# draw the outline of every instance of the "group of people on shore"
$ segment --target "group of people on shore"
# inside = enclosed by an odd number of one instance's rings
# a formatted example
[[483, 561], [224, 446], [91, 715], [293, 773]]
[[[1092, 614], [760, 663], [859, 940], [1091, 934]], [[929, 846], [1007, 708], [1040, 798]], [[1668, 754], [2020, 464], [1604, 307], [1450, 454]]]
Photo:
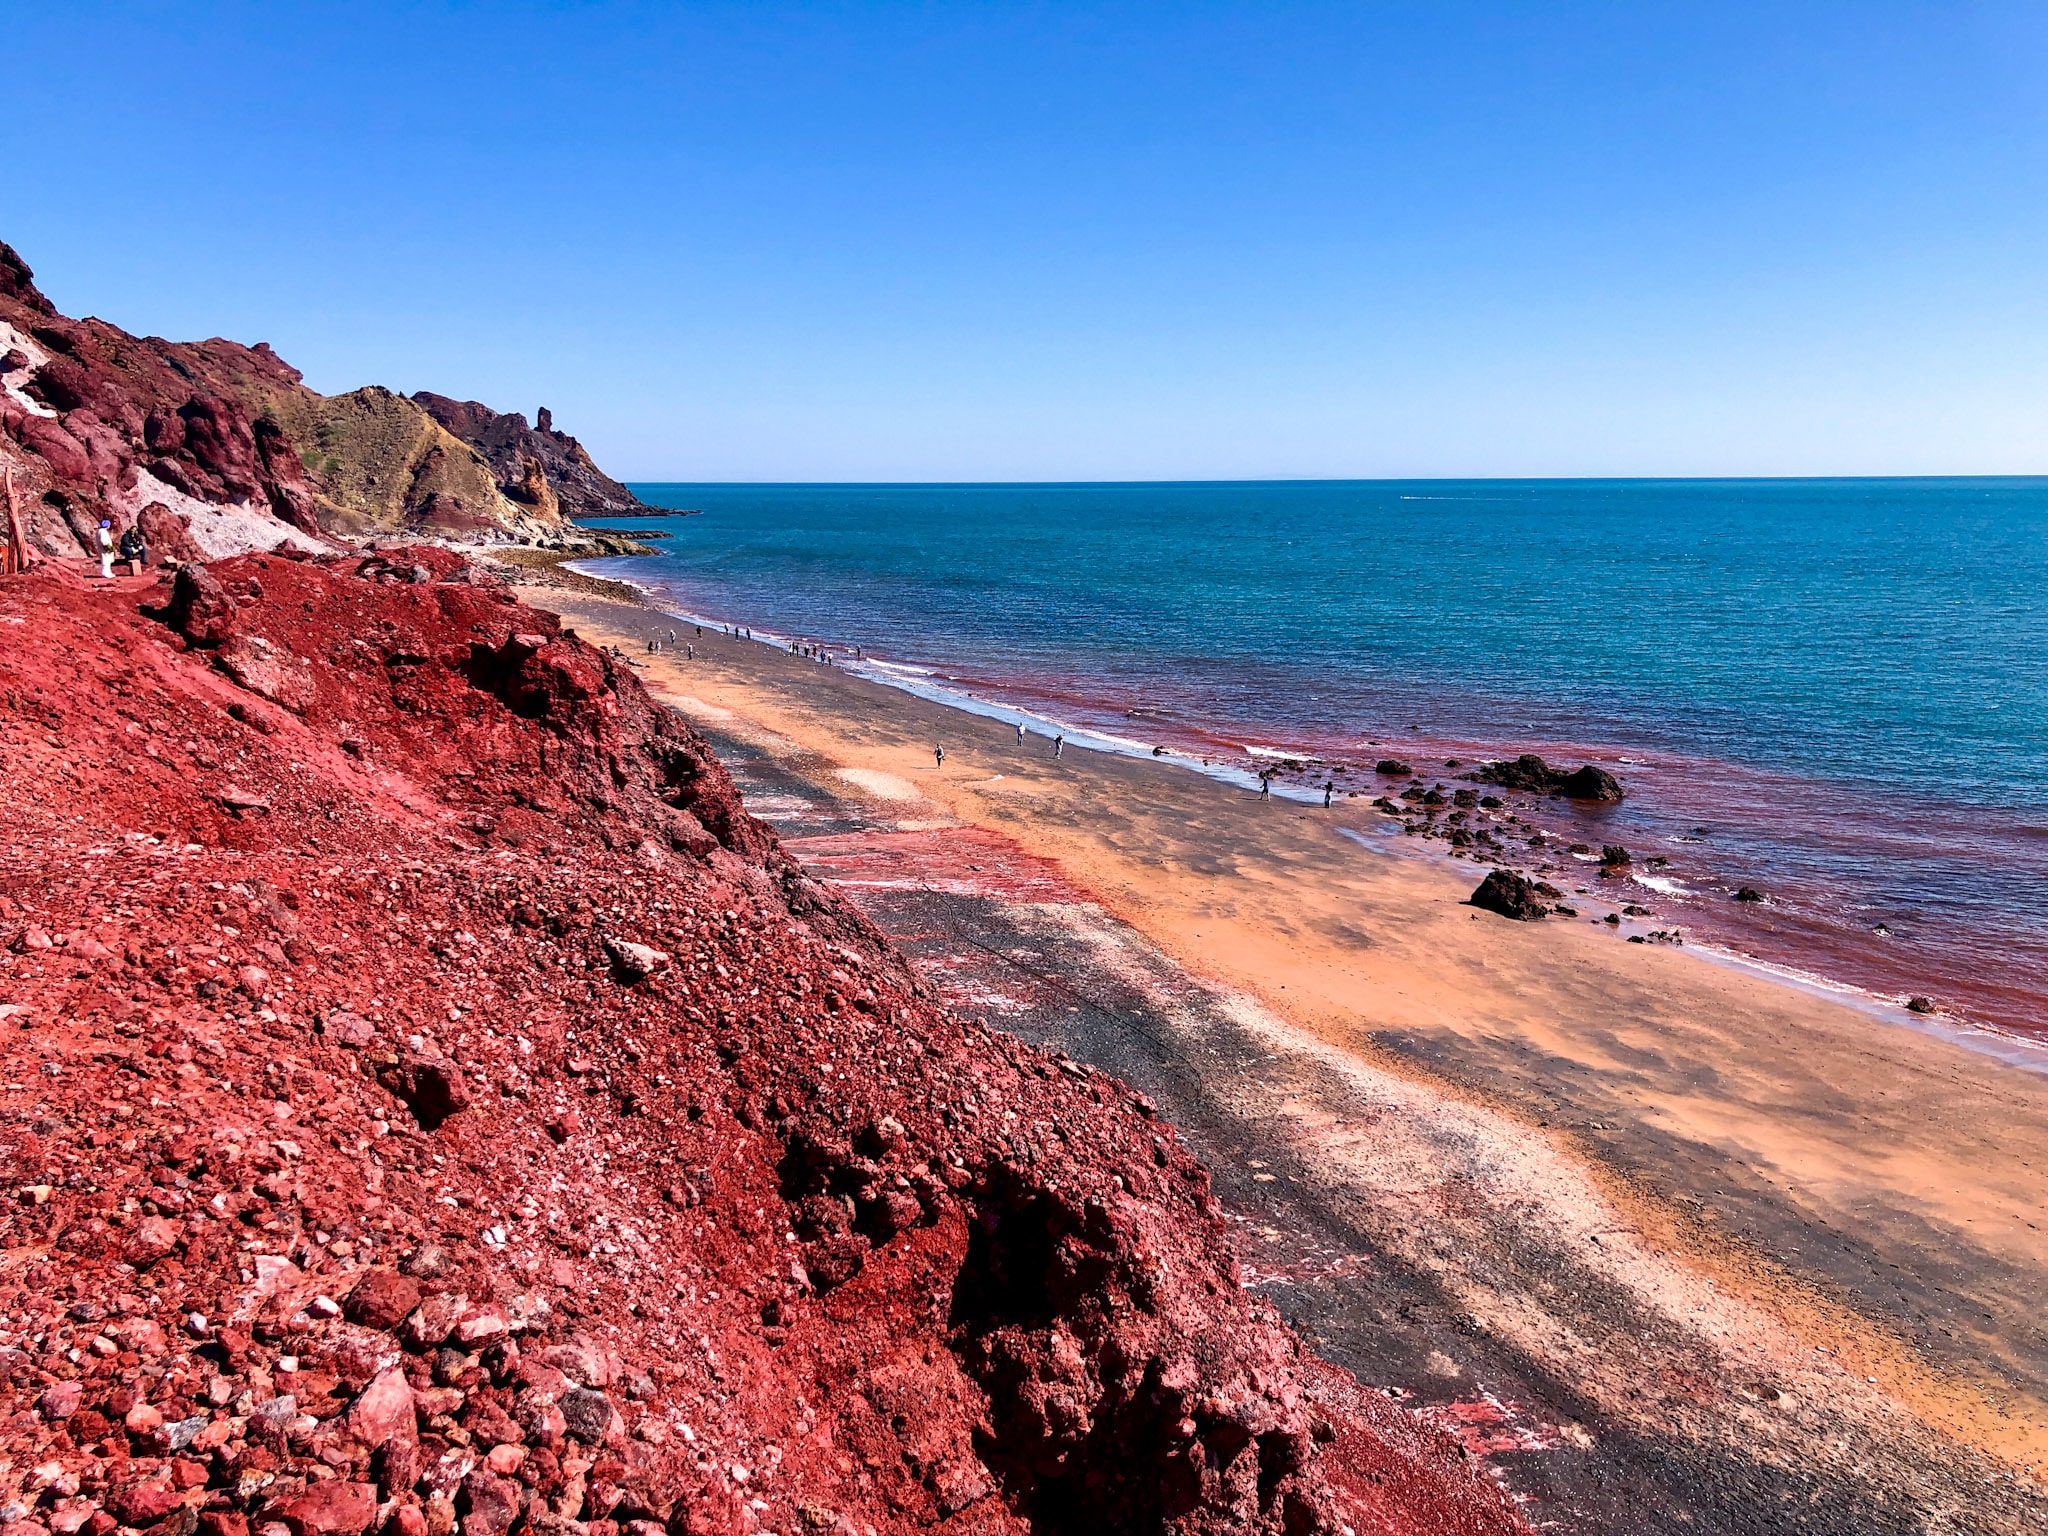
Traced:
[[[1064, 744], [1064, 735], [1055, 733], [1052, 738], [1052, 749], [1051, 756], [1056, 759], [1062, 757]], [[1014, 724], [1018, 743], [1021, 748], [1026, 742], [1028, 733], [1025, 721], [1020, 718]], [[943, 769], [945, 761], [945, 750], [942, 743], [935, 743], [933, 749], [935, 765], [938, 769]]]

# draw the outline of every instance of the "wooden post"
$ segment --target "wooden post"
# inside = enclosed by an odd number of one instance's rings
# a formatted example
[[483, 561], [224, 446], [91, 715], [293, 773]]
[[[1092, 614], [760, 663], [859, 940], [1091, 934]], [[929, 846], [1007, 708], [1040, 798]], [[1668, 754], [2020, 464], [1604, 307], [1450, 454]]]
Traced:
[[11, 465], [5, 468], [4, 476], [7, 507], [7, 539], [4, 555], [0, 555], [0, 572], [7, 574], [19, 574], [27, 569], [29, 562], [28, 546], [21, 521]]

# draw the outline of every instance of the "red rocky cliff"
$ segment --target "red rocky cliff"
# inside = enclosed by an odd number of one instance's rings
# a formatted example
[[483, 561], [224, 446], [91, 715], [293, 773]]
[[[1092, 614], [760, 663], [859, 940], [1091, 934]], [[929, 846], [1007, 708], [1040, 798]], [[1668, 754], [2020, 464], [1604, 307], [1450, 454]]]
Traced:
[[531, 505], [502, 495], [482, 454], [443, 430], [419, 404], [375, 387], [329, 398], [315, 393], [268, 347], [220, 340], [180, 343], [132, 335], [100, 319], [67, 319], [45, 298], [19, 254], [0, 243], [0, 465], [14, 472], [31, 542], [45, 555], [74, 555], [95, 549], [94, 529], [105, 517], [120, 531], [138, 522], [154, 547], [178, 559], [277, 547], [324, 548], [323, 534], [356, 535], [405, 531], [471, 540], [560, 535], [560, 517], [552, 498]]
[[644, 505], [624, 486], [603, 473], [576, 439], [555, 429], [545, 406], [537, 412], [537, 425], [530, 428], [521, 413], [498, 413], [478, 403], [421, 391], [410, 396], [447, 431], [481, 453], [489, 463], [501, 491], [508, 499], [539, 511], [579, 519], [646, 512]]
[[695, 1536], [747, 1532], [1512, 1532], [1506, 1501], [1393, 1406], [1309, 1358], [1266, 1305], [1243, 1294], [1204, 1171], [1121, 1083], [938, 1009], [869, 925], [793, 865], [689, 726], [651, 703], [623, 663], [584, 644], [443, 549], [358, 558], [244, 557], [157, 583], [86, 584], [58, 566], [0, 583], [0, 755], [9, 797], [0, 912], [0, 1510], [15, 1536], [362, 1536]]

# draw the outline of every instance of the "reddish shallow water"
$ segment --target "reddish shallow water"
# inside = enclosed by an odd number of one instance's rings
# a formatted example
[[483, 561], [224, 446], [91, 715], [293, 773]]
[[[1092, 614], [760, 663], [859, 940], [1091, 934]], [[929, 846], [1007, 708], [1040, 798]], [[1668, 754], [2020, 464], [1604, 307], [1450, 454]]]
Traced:
[[[1647, 906], [1695, 940], [1897, 1000], [1927, 995], [1955, 1019], [2025, 1034], [2048, 1033], [2048, 616], [2048, 480], [1312, 483], [1094, 486], [639, 487], [650, 501], [704, 510], [668, 523], [661, 556], [615, 563], [615, 574], [665, 584], [683, 609], [862, 649], [912, 668], [898, 682], [1029, 707], [1051, 720], [1251, 767], [1254, 747], [1366, 768], [1389, 751], [1451, 781], [1443, 761], [1539, 752], [1552, 760], [1604, 762], [1631, 790], [1621, 807], [1515, 809], [1572, 841], [1629, 847]], [[1744, 884], [1770, 900], [1737, 906]]]
[[[1315, 796], [1328, 781], [1345, 797], [1395, 795], [1411, 780], [1375, 774], [1375, 761], [1393, 755], [1418, 770], [1415, 782], [1500, 795], [1525, 826], [1541, 829], [1549, 846], [1533, 851], [1495, 820], [1516, 868], [1541, 869], [1570, 897], [1582, 890], [1609, 904], [1636, 903], [1656, 914], [1642, 923], [1821, 984], [1838, 986], [1894, 1003], [1929, 997], [1948, 1021], [2048, 1039], [2048, 936], [2005, 923], [1986, 893], [2038, 881], [2048, 833], [1934, 796], [1911, 801], [1749, 767], [1600, 744], [1550, 740], [1495, 741], [1414, 731], [1371, 737], [1213, 722], [1161, 704], [1157, 687], [1126, 693], [1101, 679], [1018, 677], [948, 670], [918, 677], [919, 690], [954, 692], [986, 706], [1008, 705], [1033, 718], [1119, 739], [1140, 749], [1157, 744], [1191, 766], [1274, 772], [1280, 792]], [[1566, 766], [1597, 762], [1620, 779], [1628, 793], [1620, 806], [1582, 804], [1466, 784], [1463, 776], [1485, 761], [1529, 751]], [[1602, 877], [1597, 850], [1610, 843], [1628, 847], [1634, 860], [1626, 876]], [[1761, 904], [1733, 899], [1745, 885], [1765, 893]], [[1565, 850], [1575, 842], [1592, 850], [1576, 857]]]

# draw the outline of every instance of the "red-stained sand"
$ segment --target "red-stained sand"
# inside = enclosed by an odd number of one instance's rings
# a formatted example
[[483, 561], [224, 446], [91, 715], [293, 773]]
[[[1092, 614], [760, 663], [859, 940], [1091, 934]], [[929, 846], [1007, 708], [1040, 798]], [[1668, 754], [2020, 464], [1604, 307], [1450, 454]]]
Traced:
[[[797, 869], [690, 727], [650, 702], [629, 672], [444, 551], [318, 562], [259, 556], [221, 563], [160, 619], [169, 584], [92, 584], [57, 566], [0, 585], [0, 748], [9, 805], [0, 919], [0, 1103], [10, 1203], [0, 1225], [0, 1497], [16, 1535], [429, 1535], [658, 1536], [750, 1531], [1515, 1531], [1517, 1518], [1450, 1440], [1305, 1354], [1264, 1302], [1246, 1298], [1202, 1168], [1122, 1084], [943, 1011], [866, 920]], [[886, 875], [889, 849], [847, 850]]]

